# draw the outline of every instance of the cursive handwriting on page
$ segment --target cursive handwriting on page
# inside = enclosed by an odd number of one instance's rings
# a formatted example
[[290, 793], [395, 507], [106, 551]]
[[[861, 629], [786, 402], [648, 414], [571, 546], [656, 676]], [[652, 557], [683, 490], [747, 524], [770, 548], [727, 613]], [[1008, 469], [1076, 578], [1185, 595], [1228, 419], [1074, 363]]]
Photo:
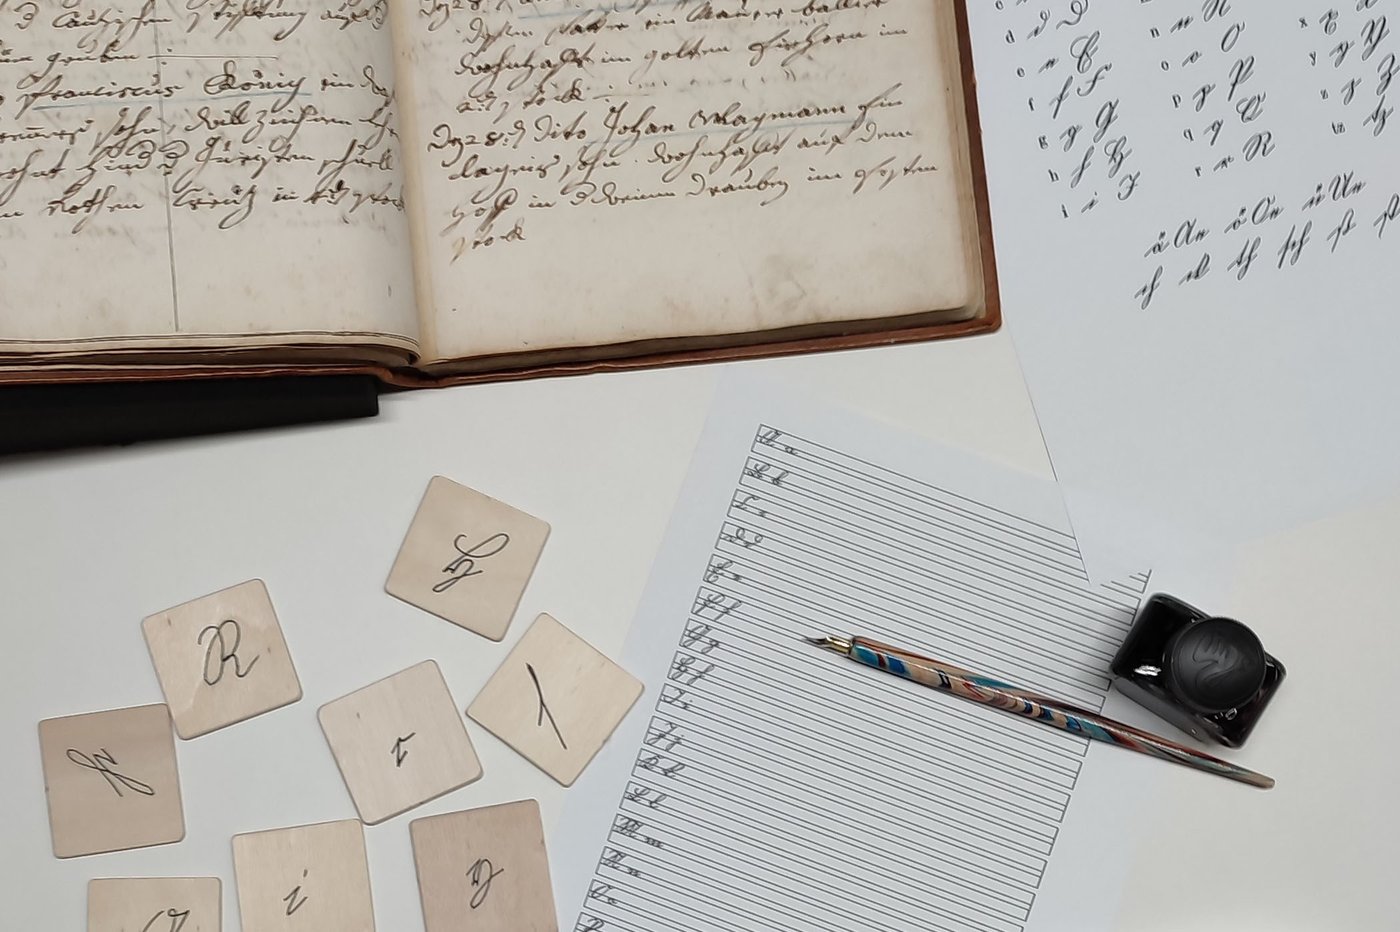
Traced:
[[[412, 38], [403, 69], [412, 75], [416, 129], [410, 152], [419, 164], [426, 208], [421, 230], [445, 345], [467, 340], [476, 351], [513, 348], [545, 338], [563, 342], [674, 334], [696, 324], [722, 329], [805, 322], [819, 307], [846, 318], [960, 306], [969, 289], [960, 187], [963, 179], [950, 8], [907, 0], [802, 0], [761, 4], [746, 0], [421, 0], [403, 19]], [[553, 308], [583, 300], [600, 312], [566, 316]], [[612, 283], [604, 270], [612, 263], [626, 264], [631, 274]]]
[[[0, 251], [8, 304], [0, 338], [12, 340], [310, 329], [388, 329], [386, 281], [407, 279], [381, 257], [403, 234], [403, 183], [399, 163], [387, 0], [276, 0], [246, 4], [206, 0], [0, 0]], [[346, 323], [321, 318], [303, 293], [306, 263], [342, 263], [357, 286], [375, 280], [373, 305], [347, 291]], [[399, 308], [393, 327], [409, 334], [410, 308]], [[370, 264], [375, 275], [359, 272], [347, 258]]]

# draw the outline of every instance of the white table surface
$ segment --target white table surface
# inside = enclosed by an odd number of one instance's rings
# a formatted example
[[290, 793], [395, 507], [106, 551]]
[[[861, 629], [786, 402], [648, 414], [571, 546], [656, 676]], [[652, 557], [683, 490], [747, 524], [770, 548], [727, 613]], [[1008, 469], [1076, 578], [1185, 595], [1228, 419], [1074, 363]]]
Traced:
[[[238, 930], [229, 838], [236, 833], [356, 816], [314, 715], [321, 704], [428, 657], [438, 660], [460, 707], [465, 707], [536, 613], [548, 610], [607, 653], [620, 648], [704, 419], [720, 367], [694, 368], [473, 387], [386, 397], [380, 418], [359, 422], [0, 462], [0, 587], [7, 640], [0, 652], [0, 771], [5, 792], [0, 869], [0, 929], [55, 931], [85, 929], [85, 881], [96, 876], [214, 875], [224, 879], [225, 932]], [[1123, 929], [1400, 929], [1386, 886], [1400, 861], [1389, 672], [1400, 647], [1391, 579], [1400, 543], [1399, 498], [1261, 543], [1244, 557], [1227, 610], [1252, 623], [1289, 668], [1289, 683], [1258, 737], [1280, 788], [1248, 799], [1204, 779], [1163, 779], [1136, 824], [1105, 840], [1106, 856], [1132, 858], [1118, 926]], [[52, 858], [35, 726], [42, 718], [162, 701], [138, 623], [146, 615], [255, 576], [267, 581], [305, 690], [299, 703], [177, 746], [188, 835], [176, 845], [62, 861]], [[742, 364], [919, 434], [1032, 471], [1050, 470], [1008, 336], [1001, 334], [941, 343]], [[425, 484], [432, 474], [447, 475], [549, 520], [553, 533], [505, 642], [491, 643], [386, 596], [383, 581]], [[548, 825], [569, 799], [567, 793], [480, 728], [469, 726], [487, 774], [480, 782], [366, 831], [378, 922], [381, 932], [412, 932], [422, 926], [408, 830], [411, 818], [528, 796], [540, 798]]]

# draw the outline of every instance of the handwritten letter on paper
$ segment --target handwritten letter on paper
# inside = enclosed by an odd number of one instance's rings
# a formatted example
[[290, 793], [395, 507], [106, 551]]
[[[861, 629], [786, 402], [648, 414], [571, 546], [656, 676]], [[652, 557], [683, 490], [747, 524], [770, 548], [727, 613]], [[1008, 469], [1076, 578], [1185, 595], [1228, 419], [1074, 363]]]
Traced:
[[[0, 341], [53, 340], [103, 333], [136, 336], [305, 329], [414, 331], [408, 269], [386, 0], [286, 0], [252, 3], [152, 0], [65, 1], [0, 0], [0, 273], [5, 279], [7, 312], [0, 324]], [[318, 240], [344, 286], [324, 285], [345, 302], [323, 321], [312, 306], [296, 290], [311, 241]]]

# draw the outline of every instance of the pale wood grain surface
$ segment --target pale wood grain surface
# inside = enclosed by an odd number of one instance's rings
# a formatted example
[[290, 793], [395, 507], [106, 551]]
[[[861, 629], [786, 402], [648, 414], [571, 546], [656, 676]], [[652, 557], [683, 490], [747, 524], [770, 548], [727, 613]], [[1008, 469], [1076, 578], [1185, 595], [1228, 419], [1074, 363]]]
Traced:
[[324, 705], [319, 714], [321, 725], [359, 814], [366, 823], [375, 824], [480, 779], [482, 769], [463, 720], [435, 661], [423, 662]]
[[363, 828], [358, 820], [345, 820], [238, 835], [233, 838], [234, 865], [242, 932], [375, 932], [375, 923]]
[[102, 878], [90, 880], [88, 887], [88, 932], [221, 932], [222, 920], [221, 881], [214, 877], [143, 877], [139, 878]]
[[166, 704], [157, 704], [48, 719], [38, 724], [54, 855], [63, 858], [178, 842], [184, 837], [184, 818], [170, 715]]
[[179, 737], [190, 739], [298, 701], [303, 691], [266, 586], [261, 580], [251, 580], [144, 618], [142, 629]]
[[530, 799], [415, 820], [410, 826], [426, 932], [558, 932], [551, 878], [538, 802]]
[[471, 717], [562, 784], [571, 785], [603, 745], [644, 690], [641, 682], [547, 614], [541, 614], [467, 710]]
[[549, 534], [548, 524], [507, 504], [440, 476], [432, 478], [396, 559], [385, 587], [389, 594], [462, 627], [497, 641], [503, 639]]

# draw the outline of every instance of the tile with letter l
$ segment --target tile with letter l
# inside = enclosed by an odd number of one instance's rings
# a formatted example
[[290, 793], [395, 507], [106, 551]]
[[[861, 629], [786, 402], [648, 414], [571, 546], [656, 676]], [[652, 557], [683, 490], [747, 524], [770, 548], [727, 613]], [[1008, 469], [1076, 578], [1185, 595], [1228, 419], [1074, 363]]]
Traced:
[[546, 613], [540, 615], [469, 707], [467, 714], [564, 786], [572, 784], [617, 727], [643, 691], [642, 683]]
[[222, 919], [221, 881], [213, 877], [155, 877], [151, 878], [102, 878], [90, 880], [88, 886], [88, 932], [220, 932]]
[[558, 932], [555, 905], [539, 805], [534, 799], [520, 801], [413, 820], [410, 827], [426, 932]]
[[236, 835], [233, 839], [234, 866], [242, 932], [375, 932], [374, 913], [362, 823], [355, 819]]
[[179, 842], [185, 830], [172, 726], [168, 706], [157, 704], [43, 720], [38, 727], [54, 855], [65, 858]]
[[298, 701], [303, 694], [268, 591], [262, 580], [251, 580], [147, 617], [141, 625], [156, 672], [180, 738], [190, 739]]
[[389, 594], [462, 627], [497, 641], [503, 639], [549, 534], [549, 524], [504, 503], [440, 476], [431, 479], [384, 587]]
[[374, 825], [481, 778], [482, 769], [463, 720], [436, 663], [430, 659], [324, 705], [319, 712], [320, 723], [362, 821]]

